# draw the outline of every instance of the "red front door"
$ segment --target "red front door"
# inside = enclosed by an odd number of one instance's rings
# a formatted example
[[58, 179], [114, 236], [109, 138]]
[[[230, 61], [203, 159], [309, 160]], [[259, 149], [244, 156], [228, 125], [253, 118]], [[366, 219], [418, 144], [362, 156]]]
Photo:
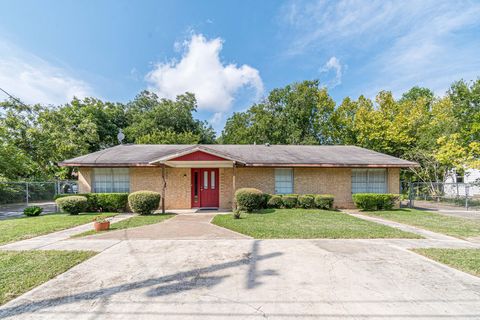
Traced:
[[207, 168], [203, 169], [192, 169], [191, 173], [192, 177], [192, 207], [219, 207], [219, 172], [218, 168]]

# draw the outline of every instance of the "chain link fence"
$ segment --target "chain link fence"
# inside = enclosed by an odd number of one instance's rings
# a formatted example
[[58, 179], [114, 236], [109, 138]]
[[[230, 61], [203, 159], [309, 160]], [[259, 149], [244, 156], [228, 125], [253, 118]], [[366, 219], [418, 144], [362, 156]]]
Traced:
[[408, 183], [402, 182], [402, 198], [403, 196], [402, 206], [429, 208], [437, 208], [442, 207], [447, 209], [450, 208], [454, 209], [480, 210], [480, 185], [472, 183], [449, 183], [427, 182], [414, 182]]
[[77, 181], [67, 180], [60, 180], [56, 181], [34, 182], [0, 182], [0, 212], [9, 213], [14, 213], [30, 205], [38, 205], [43, 207], [48, 211], [54, 211], [55, 207], [54, 200], [55, 195], [60, 194], [74, 194], [78, 193], [78, 186]]

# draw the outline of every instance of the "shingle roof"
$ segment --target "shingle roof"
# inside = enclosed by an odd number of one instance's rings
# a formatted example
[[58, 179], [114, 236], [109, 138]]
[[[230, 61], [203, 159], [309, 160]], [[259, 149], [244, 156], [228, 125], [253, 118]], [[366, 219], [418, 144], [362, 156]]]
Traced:
[[162, 159], [172, 155], [184, 153], [190, 150], [200, 150], [222, 156], [227, 159], [235, 161], [241, 165], [252, 166], [312, 166], [335, 167], [409, 167], [418, 166], [417, 163], [408, 161], [381, 153], [354, 146], [326, 145], [205, 145], [158, 145], [124, 144], [64, 161], [58, 164], [62, 166], [134, 166], [157, 165]]

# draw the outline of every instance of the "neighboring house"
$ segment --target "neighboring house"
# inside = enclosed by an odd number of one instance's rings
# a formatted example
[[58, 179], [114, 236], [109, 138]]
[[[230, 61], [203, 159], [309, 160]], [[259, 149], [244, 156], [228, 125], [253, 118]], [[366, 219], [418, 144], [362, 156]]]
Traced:
[[480, 170], [476, 169], [466, 169], [463, 175], [457, 174], [455, 170], [452, 170], [445, 180], [444, 190], [447, 197], [464, 197], [467, 195], [474, 198], [480, 198]]
[[235, 189], [246, 187], [258, 188], [264, 192], [272, 194], [333, 194], [335, 198], [335, 206], [341, 208], [353, 207], [352, 194], [364, 192], [385, 193], [399, 193], [399, 176], [400, 168], [414, 167], [419, 164], [355, 146], [256, 145], [132, 145], [117, 146], [61, 162], [60, 166], [74, 166], [79, 168], [79, 192], [132, 192], [140, 190], [151, 190], [164, 194], [166, 209], [201, 208], [231, 208]]

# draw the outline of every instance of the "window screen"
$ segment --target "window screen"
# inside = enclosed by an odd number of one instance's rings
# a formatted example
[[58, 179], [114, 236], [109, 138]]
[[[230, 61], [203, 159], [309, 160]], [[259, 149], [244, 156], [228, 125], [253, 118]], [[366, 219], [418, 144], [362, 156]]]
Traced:
[[386, 169], [352, 169], [352, 193], [387, 193], [387, 184]]
[[289, 194], [293, 193], [293, 170], [290, 168], [285, 168], [280, 169], [275, 169], [275, 193], [278, 194]]
[[94, 168], [94, 175], [93, 179], [94, 185], [93, 191], [97, 193], [102, 193], [129, 192], [130, 188], [129, 169], [127, 168]]

